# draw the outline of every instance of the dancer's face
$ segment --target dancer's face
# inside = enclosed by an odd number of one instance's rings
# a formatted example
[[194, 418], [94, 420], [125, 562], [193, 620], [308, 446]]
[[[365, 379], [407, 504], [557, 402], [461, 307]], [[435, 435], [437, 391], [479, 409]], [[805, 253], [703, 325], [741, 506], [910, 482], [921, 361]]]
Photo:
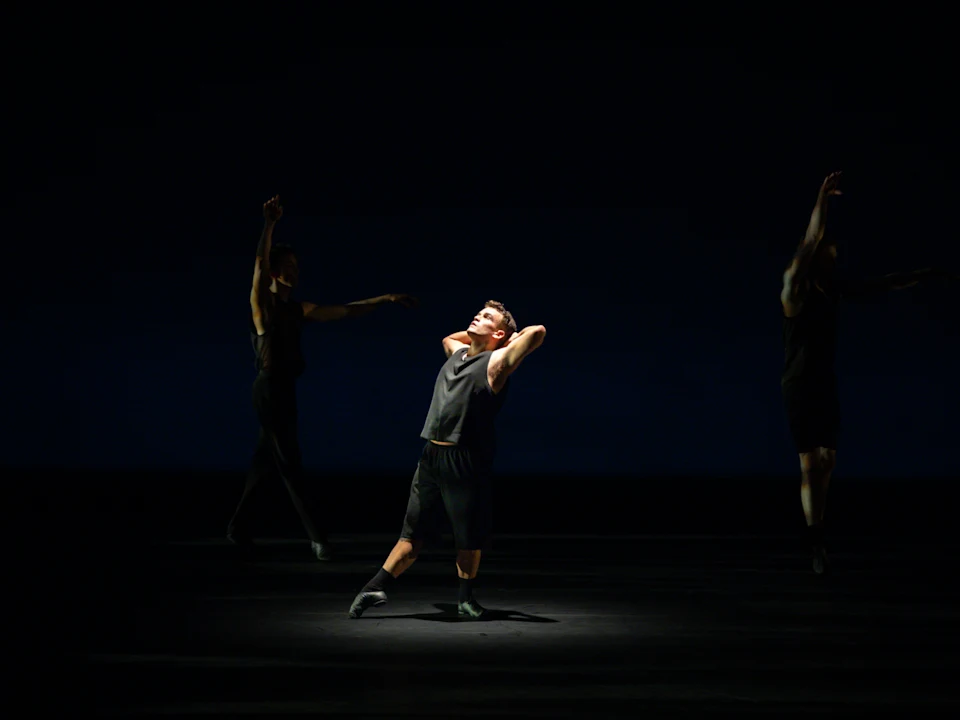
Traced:
[[297, 286], [299, 275], [298, 261], [295, 255], [290, 253], [283, 255], [278, 268], [271, 268], [271, 272], [278, 283], [293, 288]]
[[500, 312], [493, 308], [484, 308], [475, 315], [468, 328], [467, 332], [471, 339], [480, 339], [487, 343], [495, 342], [499, 343], [505, 335], [505, 331], [501, 327], [504, 318]]

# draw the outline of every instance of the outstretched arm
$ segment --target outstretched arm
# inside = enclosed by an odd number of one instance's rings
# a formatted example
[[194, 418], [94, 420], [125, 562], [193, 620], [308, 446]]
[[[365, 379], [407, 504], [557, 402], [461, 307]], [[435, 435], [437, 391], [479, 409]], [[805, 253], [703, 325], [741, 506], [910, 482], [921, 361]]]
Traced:
[[531, 325], [514, 334], [504, 346], [498, 349], [492, 354], [488, 367], [488, 377], [494, 392], [499, 392], [505, 384], [507, 379], [517, 368], [522, 361], [526, 357], [541, 345], [545, 338], [546, 330], [543, 325]]
[[931, 268], [926, 268], [915, 271], [889, 274], [880, 277], [846, 283], [842, 286], [841, 293], [844, 298], [856, 300], [870, 298], [891, 291], [909, 288], [923, 281], [939, 277], [955, 277], [954, 274]]
[[835, 171], [823, 181], [803, 239], [790, 265], [784, 273], [781, 300], [788, 315], [798, 312], [803, 299], [803, 289], [813, 259], [825, 232], [826, 211], [829, 197], [842, 194], [837, 187], [841, 173]]
[[269, 289], [272, 282], [270, 273], [269, 260], [272, 241], [272, 233], [276, 223], [282, 215], [282, 208], [279, 201], [279, 196], [275, 196], [263, 204], [264, 225], [257, 251], [250, 300], [253, 321], [258, 334], [263, 335], [266, 331], [266, 321], [272, 301], [272, 295]]
[[369, 313], [377, 307], [384, 304], [391, 303], [399, 304], [405, 307], [416, 307], [418, 303], [416, 299], [408, 295], [400, 294], [388, 294], [340, 305], [319, 305], [309, 302], [302, 302], [305, 320], [322, 322], [350, 318], [360, 317]]

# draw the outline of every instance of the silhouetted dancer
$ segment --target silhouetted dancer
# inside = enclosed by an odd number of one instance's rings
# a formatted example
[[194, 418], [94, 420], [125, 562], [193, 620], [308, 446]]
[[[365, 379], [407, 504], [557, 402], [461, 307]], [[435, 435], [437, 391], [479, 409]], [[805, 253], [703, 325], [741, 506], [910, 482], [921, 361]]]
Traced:
[[296, 380], [306, 368], [299, 343], [303, 321], [329, 321], [362, 316], [384, 303], [397, 303], [410, 307], [417, 302], [407, 295], [390, 294], [341, 305], [322, 305], [291, 300], [291, 294], [298, 282], [298, 260], [291, 246], [279, 244], [271, 248], [273, 228], [283, 214], [278, 195], [263, 205], [264, 226], [258, 248], [250, 297], [251, 316], [250, 329], [258, 374], [253, 384], [253, 404], [261, 426], [259, 438], [242, 496], [228, 527], [227, 536], [234, 543], [246, 549], [253, 543], [250, 528], [251, 496], [261, 480], [268, 476], [279, 476], [284, 482], [318, 559], [326, 560], [332, 555], [325, 524], [320, 520], [320, 510], [316, 491], [305, 483], [297, 431]]
[[781, 380], [782, 394], [789, 426], [796, 449], [799, 454], [802, 474], [801, 495], [814, 571], [821, 575], [828, 570], [824, 524], [825, 503], [832, 472], [835, 466], [840, 420], [840, 412], [835, 362], [837, 342], [837, 309], [840, 300], [857, 299], [881, 292], [909, 287], [928, 277], [950, 275], [929, 269], [889, 275], [855, 283], [838, 279], [836, 272], [837, 246], [832, 242], [823, 242], [828, 198], [842, 194], [838, 188], [840, 172], [829, 175], [822, 183], [804, 239], [784, 275], [781, 295], [785, 357]]
[[447, 359], [439, 373], [421, 436], [426, 442], [412, 481], [401, 537], [376, 575], [365, 585], [353, 602], [348, 615], [357, 619], [369, 607], [383, 605], [387, 600], [385, 588], [415, 561], [425, 542], [438, 540], [444, 513], [450, 518], [457, 550], [456, 564], [459, 581], [458, 615], [477, 619], [485, 611], [473, 597], [472, 586], [479, 567], [482, 550], [488, 546], [492, 531], [492, 497], [491, 474], [496, 442], [494, 421], [505, 400], [509, 378], [525, 357], [542, 344], [546, 331], [542, 325], [528, 326], [518, 333], [512, 314], [499, 302], [489, 300], [465, 330], [442, 339]]

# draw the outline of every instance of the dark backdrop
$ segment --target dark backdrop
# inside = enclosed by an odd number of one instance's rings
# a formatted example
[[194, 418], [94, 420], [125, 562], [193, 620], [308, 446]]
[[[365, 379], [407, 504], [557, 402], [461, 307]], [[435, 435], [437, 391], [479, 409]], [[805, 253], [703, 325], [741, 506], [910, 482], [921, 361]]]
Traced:
[[[63, 38], [9, 51], [11, 124], [2, 149], [7, 245], [13, 260], [3, 321], [6, 425], [1, 452], [11, 477], [38, 478], [38, 468], [60, 468], [53, 496], [141, 497], [182, 517], [194, 511], [218, 532], [236, 497], [257, 433], [249, 395], [254, 373], [246, 304], [264, 200], [278, 192], [286, 209], [275, 238], [296, 245], [301, 263], [300, 299], [341, 303], [387, 292], [410, 292], [423, 300], [416, 312], [386, 306], [367, 318], [306, 328], [307, 370], [299, 387], [305, 465], [338, 493], [339, 521], [348, 528], [379, 524], [356, 506], [368, 492], [383, 497], [385, 532], [398, 523], [445, 335], [464, 327], [487, 298], [503, 300], [523, 324], [546, 324], [548, 340], [521, 368], [501, 420], [498, 465], [516, 505], [566, 502], [604, 530], [615, 524], [604, 512], [671, 484], [679, 502], [696, 482], [739, 508], [770, 483], [787, 483], [793, 512], [798, 466], [780, 405], [780, 277], [803, 232], [819, 183], [830, 170], [844, 170], [843, 191], [827, 220], [846, 272], [869, 275], [928, 266], [960, 267], [953, 216], [953, 111], [944, 92], [951, 52], [865, 49], [807, 56], [739, 48], [555, 49], [479, 48], [290, 50], [275, 36], [268, 52], [239, 42], [217, 50], [196, 41], [165, 42], [157, 35], [84, 46]], [[869, 482], [958, 476], [957, 287], [933, 283], [842, 309], [838, 363], [844, 419], [837, 478]]]

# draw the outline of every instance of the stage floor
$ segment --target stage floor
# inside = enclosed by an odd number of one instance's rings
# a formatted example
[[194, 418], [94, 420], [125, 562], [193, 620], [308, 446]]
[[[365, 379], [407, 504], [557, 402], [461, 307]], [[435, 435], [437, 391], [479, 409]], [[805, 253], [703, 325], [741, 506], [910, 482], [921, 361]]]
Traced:
[[325, 564], [312, 559], [306, 541], [265, 540], [255, 558], [242, 560], [224, 540], [91, 547], [83, 591], [90, 600], [87, 667], [96, 711], [102, 714], [223, 714], [247, 717], [313, 713], [342, 718], [439, 717], [630, 717], [729, 712], [786, 717], [826, 712], [838, 715], [900, 711], [916, 715], [960, 710], [960, 594], [954, 581], [956, 547], [908, 546], [842, 537], [834, 548], [832, 576], [814, 576], [801, 544], [793, 537], [598, 537], [504, 536], [482, 562], [476, 597], [489, 611], [489, 620], [463, 621], [456, 616], [457, 583], [452, 548], [430, 550], [395, 584], [388, 604], [352, 621], [346, 615], [352, 599], [392, 548], [394, 536], [338, 536], [338, 558]]

